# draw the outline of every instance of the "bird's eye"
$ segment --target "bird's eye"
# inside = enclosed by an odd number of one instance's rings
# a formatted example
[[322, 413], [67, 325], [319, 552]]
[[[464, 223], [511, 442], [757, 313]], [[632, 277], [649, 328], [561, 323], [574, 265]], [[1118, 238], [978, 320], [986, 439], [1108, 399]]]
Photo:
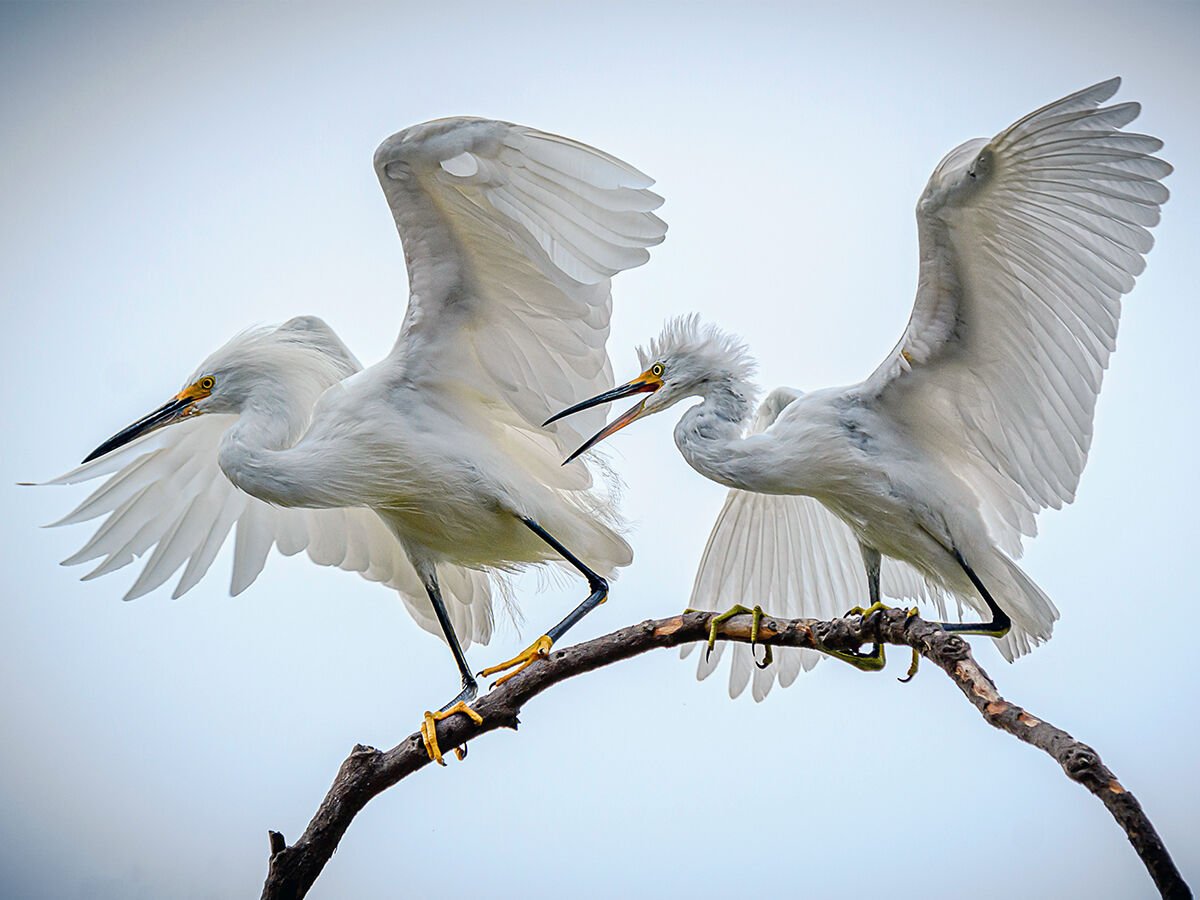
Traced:
[[211, 391], [215, 386], [215, 379], [211, 376], [206, 376], [197, 381], [197, 386], [204, 391]]
[[656, 377], [660, 378], [664, 375], [665, 369], [661, 363], [657, 363], [652, 366], [651, 370], [651, 374]]

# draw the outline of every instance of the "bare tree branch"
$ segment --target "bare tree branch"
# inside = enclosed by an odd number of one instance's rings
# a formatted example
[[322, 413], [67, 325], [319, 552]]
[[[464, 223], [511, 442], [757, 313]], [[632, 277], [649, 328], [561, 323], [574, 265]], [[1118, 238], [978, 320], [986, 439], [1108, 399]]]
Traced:
[[[758, 642], [778, 646], [849, 650], [874, 641], [912, 648], [945, 671], [990, 724], [1046, 752], [1061, 765], [1068, 777], [1095, 793], [1124, 831], [1164, 898], [1190, 898], [1192, 894], [1137, 799], [1122, 786], [1093, 749], [1001, 697], [991, 679], [974, 660], [966, 641], [916, 617], [908, 619], [902, 609], [877, 612], [865, 619], [855, 616], [827, 621], [762, 619]], [[343, 763], [329, 791], [302, 836], [290, 847], [278, 832], [270, 832], [270, 868], [262, 894], [263, 900], [291, 900], [304, 897], [330, 858], [354, 816], [375, 796], [429, 763], [419, 732], [386, 752], [358, 744]], [[559, 650], [479, 699], [473, 706], [483, 716], [484, 724], [476, 727], [465, 715], [457, 715], [437, 724], [441, 747], [457, 746], [500, 727], [517, 728], [519, 711], [532, 698], [559, 682], [652, 650], [707, 639], [714, 613], [690, 613], [666, 619], [647, 621], [581, 644]], [[739, 615], [718, 625], [718, 639], [749, 642], [752, 616]]]

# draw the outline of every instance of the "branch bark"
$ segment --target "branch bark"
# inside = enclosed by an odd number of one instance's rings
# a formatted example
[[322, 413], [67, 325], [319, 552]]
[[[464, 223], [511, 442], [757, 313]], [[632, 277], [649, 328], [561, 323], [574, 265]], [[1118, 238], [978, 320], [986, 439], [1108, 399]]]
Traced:
[[[1192, 898], [1192, 894], [1139, 802], [1101, 761], [1094, 749], [1003, 698], [985, 671], [975, 661], [965, 640], [919, 618], [907, 618], [903, 610], [891, 609], [862, 618], [855, 616], [827, 621], [762, 619], [758, 637], [760, 644], [850, 651], [873, 641], [911, 648], [946, 672], [988, 723], [1047, 753], [1061, 765], [1066, 775], [1096, 795], [1126, 834], [1163, 898]], [[415, 733], [388, 751], [357, 744], [342, 764], [329, 791], [301, 837], [290, 847], [278, 832], [269, 832], [271, 856], [261, 900], [296, 900], [305, 896], [335, 850], [353, 818], [373, 797], [430, 763], [419, 734]], [[462, 714], [438, 723], [438, 741], [443, 748], [455, 747], [498, 728], [518, 728], [518, 714], [527, 702], [552, 686], [573, 677], [653, 650], [707, 639], [714, 613], [699, 612], [633, 625], [594, 640], [559, 650], [480, 698], [474, 705], [485, 721], [478, 727]], [[752, 616], [741, 614], [718, 625], [718, 639], [749, 642]]]

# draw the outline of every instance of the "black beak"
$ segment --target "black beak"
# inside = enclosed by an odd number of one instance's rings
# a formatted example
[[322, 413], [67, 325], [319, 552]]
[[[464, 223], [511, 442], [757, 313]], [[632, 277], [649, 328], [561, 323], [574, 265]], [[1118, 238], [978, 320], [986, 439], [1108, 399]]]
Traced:
[[[548, 419], [543, 425], [548, 425], [566, 416], [609, 402], [640, 393], [652, 393], [662, 387], [662, 379], [648, 379], [640, 375], [639, 378], [563, 410]], [[645, 400], [643, 400], [595, 434], [563, 461], [563, 465], [569, 463], [598, 443], [622, 428], [636, 420], [643, 412]]]
[[182, 398], [176, 397], [153, 412], [118, 433], [103, 443], [88, 455], [82, 462], [86, 464], [110, 452], [181, 418], [194, 401], [194, 398]]
[[631, 382], [590, 398], [565, 409], [552, 416], [543, 423], [544, 427], [572, 414], [638, 393], [655, 391], [661, 386], [661, 382], [653, 382], [636, 379]]

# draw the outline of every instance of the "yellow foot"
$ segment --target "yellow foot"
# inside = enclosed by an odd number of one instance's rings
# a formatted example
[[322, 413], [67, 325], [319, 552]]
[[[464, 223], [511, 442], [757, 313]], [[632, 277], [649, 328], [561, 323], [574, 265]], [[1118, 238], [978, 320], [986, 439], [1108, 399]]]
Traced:
[[[918, 671], [920, 660], [920, 655], [917, 649], [913, 646], [911, 662], [905, 677], [898, 679], [901, 683], [907, 683], [913, 679]], [[920, 611], [915, 606], [907, 611], [907, 618], [910, 619], [916, 617]]]
[[[875, 644], [871, 653], [865, 654], [855, 651], [842, 651], [822, 648], [818, 648], [822, 652], [836, 659], [843, 661], [861, 671], [880, 671], [886, 666], [886, 658], [883, 645]], [[875, 612], [889, 609], [886, 605], [878, 601], [866, 608], [857, 605], [846, 612], [845, 616], [859, 615], [865, 618]]]
[[881, 671], [885, 666], [887, 661], [882, 644], [876, 644], [871, 654], [864, 654], [859, 652], [834, 650], [823, 647], [816, 647], [819, 651], [827, 655], [840, 660], [862, 671]]
[[877, 601], [870, 606], [866, 608], [859, 606], [855, 606], [846, 612], [845, 616], [858, 615], [863, 616], [864, 618], [878, 611], [885, 611], [891, 608], [881, 602]]
[[897, 680], [903, 683], [908, 683], [917, 674], [920, 660], [920, 655], [915, 646], [912, 650], [912, 657], [910, 665], [905, 676]]
[[[752, 615], [750, 642], [752, 655], [754, 648], [757, 644], [761, 623], [764, 613], [760, 606], [756, 606], [751, 609], [739, 604], [711, 619], [709, 634], [706, 649], [706, 661], [711, 654], [716, 642], [719, 625], [733, 617], [743, 614], [748, 614]], [[765, 668], [773, 662], [772, 648], [768, 645], [764, 647], [765, 652], [763, 661], [755, 664], [760, 668]], [[685, 610], [689, 612], [694, 610]]]
[[[857, 652], [838, 651], [821, 648], [821, 652], [845, 662], [862, 671], [879, 671], [885, 667], [886, 659], [883, 644], [875, 644], [870, 655]], [[885, 611], [891, 608], [879, 601], [867, 608], [855, 607], [846, 612], [846, 616], [857, 615], [866, 617], [878, 611]], [[916, 674], [920, 655], [913, 649], [913, 659], [905, 678], [898, 679], [902, 682], [907, 682]], [[918, 616], [919, 610], [914, 606], [906, 611], [907, 618]]]
[[502, 663], [486, 668], [478, 674], [485, 677], [516, 667], [513, 671], [494, 681], [492, 687], [499, 686], [521, 672], [535, 661], [547, 657], [554, 643], [548, 635], [542, 635], [532, 645], [513, 658]]
[[[440, 721], [461, 712], [469, 717], [477, 725], [483, 725], [483, 718], [463, 701], [459, 701], [447, 709], [436, 712], [425, 711], [420, 731], [425, 748], [429, 757], [440, 765], [446, 766], [439, 746], [436, 731], [436, 722]], [[454, 752], [460, 761], [466, 756], [465, 749], [461, 747], [456, 747]]]

